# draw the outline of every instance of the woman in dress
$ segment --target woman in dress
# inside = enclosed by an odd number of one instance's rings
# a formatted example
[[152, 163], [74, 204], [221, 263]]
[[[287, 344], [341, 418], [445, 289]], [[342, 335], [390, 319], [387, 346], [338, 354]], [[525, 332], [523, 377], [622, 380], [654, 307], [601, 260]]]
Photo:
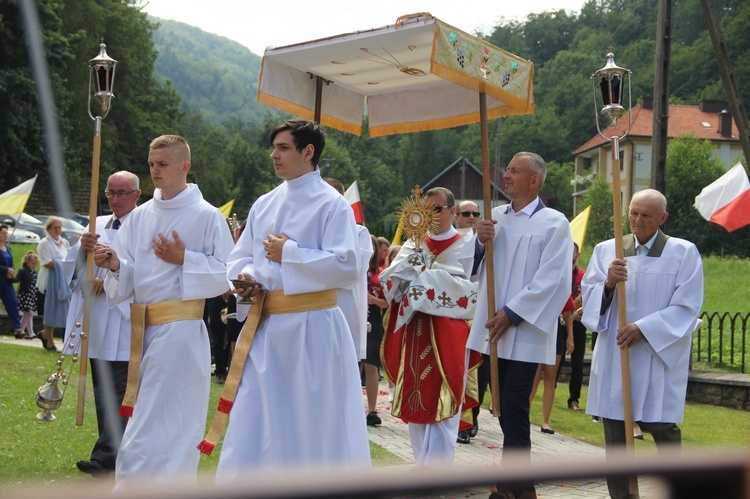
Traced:
[[367, 275], [368, 279], [368, 321], [370, 325], [367, 335], [367, 345], [366, 358], [362, 360], [365, 373], [365, 388], [368, 404], [367, 424], [373, 426], [381, 424], [381, 419], [378, 415], [376, 407], [379, 384], [379, 370], [381, 366], [380, 353], [382, 339], [384, 331], [383, 324], [383, 311], [388, 305], [381, 287], [379, 279], [380, 267], [379, 263], [378, 240], [372, 236], [373, 253], [370, 259]]
[[48, 218], [45, 224], [47, 235], [40, 242], [37, 249], [41, 265], [37, 282], [38, 290], [45, 295], [43, 321], [44, 327], [42, 335], [42, 341], [45, 348], [50, 351], [57, 351], [54, 341], [53, 335], [55, 327], [65, 327], [66, 317], [70, 294], [70, 289], [65, 300], [64, 286], [57, 286], [62, 278], [60, 264], [65, 258], [70, 247], [67, 241], [61, 237], [62, 229], [62, 220], [54, 216]]
[[15, 282], [19, 282], [18, 293], [18, 298], [19, 308], [22, 313], [21, 322], [21, 328], [25, 333], [27, 339], [32, 339], [36, 336], [33, 327], [33, 317], [34, 313], [37, 309], [37, 301], [38, 289], [36, 285], [37, 281], [37, 276], [36, 267], [39, 260], [37, 255], [34, 251], [30, 251], [24, 256], [22, 267], [16, 274]]
[[13, 284], [15, 276], [15, 271], [13, 261], [13, 257], [10, 246], [7, 243], [9, 227], [0, 223], [0, 298], [12, 323], [14, 330], [14, 334], [17, 339], [22, 339], [23, 335], [18, 307], [17, 298]]

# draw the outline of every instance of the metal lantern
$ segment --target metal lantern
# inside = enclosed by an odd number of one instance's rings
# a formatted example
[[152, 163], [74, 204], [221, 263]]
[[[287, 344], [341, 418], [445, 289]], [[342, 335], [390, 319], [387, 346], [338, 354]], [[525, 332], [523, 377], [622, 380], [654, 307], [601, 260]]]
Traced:
[[[607, 55], [607, 61], [604, 67], [595, 72], [592, 76], [592, 80], [594, 91], [594, 100], [595, 112], [599, 111], [603, 115], [609, 120], [609, 126], [615, 126], [619, 118], [628, 113], [631, 107], [631, 83], [630, 78], [631, 70], [617, 66], [614, 59], [614, 54], [610, 51]], [[627, 110], [622, 104], [626, 78], [627, 76], [628, 100]], [[597, 93], [601, 93], [602, 105], [601, 111], [598, 110]], [[602, 136], [604, 136], [600, 128], [598, 117], [597, 119], [597, 129]], [[630, 117], [628, 127], [622, 138], [629, 132], [630, 126]]]
[[89, 87], [89, 116], [94, 119], [94, 114], [91, 109], [91, 99], [92, 95], [99, 101], [102, 113], [101, 118], [104, 118], [109, 112], [111, 101], [114, 96], [112, 89], [113, 89], [114, 80], [117, 61], [108, 56], [103, 38], [99, 46], [100, 50], [99, 55], [89, 61], [90, 72]]
[[[623, 244], [621, 184], [620, 173], [619, 143], [629, 132], [632, 122], [630, 110], [631, 106], [631, 97], [630, 70], [617, 66], [610, 48], [605, 66], [592, 75], [594, 93], [595, 117], [599, 134], [611, 143], [612, 202], [613, 206], [615, 255], [619, 260], [624, 258]], [[629, 348], [621, 348], [620, 353], [624, 423], [626, 431], [626, 454], [631, 457], [634, 455], [634, 446], [631, 428], [634, 421], [633, 416], [629, 352]], [[623, 280], [616, 284], [618, 322], [621, 327], [628, 323], [625, 284]], [[602, 103], [601, 112], [609, 121], [611, 136], [605, 135], [600, 128], [597, 104], [597, 92], [601, 91]], [[628, 113], [628, 126], [621, 135], [616, 127], [618, 119]], [[639, 497], [637, 481], [633, 477], [629, 477], [629, 491], [632, 496]], [[626, 75], [628, 90], [628, 105], [626, 109], [622, 104]]]

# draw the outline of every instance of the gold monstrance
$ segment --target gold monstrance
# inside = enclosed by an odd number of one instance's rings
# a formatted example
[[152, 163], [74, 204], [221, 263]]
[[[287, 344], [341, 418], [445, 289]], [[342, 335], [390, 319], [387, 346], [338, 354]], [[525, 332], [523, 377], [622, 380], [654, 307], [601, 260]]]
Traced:
[[437, 205], [428, 198], [424, 197], [423, 191], [418, 184], [412, 191], [413, 196], [404, 200], [401, 205], [400, 216], [400, 221], [407, 238], [414, 240], [415, 248], [416, 251], [421, 251], [421, 244], [425, 239], [427, 232], [436, 229], [439, 224], [435, 209]]

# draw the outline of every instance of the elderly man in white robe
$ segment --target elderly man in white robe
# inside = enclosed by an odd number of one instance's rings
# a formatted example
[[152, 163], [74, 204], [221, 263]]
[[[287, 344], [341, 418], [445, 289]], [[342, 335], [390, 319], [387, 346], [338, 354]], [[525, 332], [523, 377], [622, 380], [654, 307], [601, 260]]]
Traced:
[[155, 189], [153, 199], [135, 209], [119, 230], [112, 246], [98, 244], [94, 251], [96, 265], [109, 268], [103, 284], [111, 307], [132, 297], [131, 318], [131, 352], [127, 388], [120, 414], [130, 417], [122, 441], [116, 462], [116, 492], [145, 480], [195, 480], [200, 454], [196, 447], [205, 429], [210, 383], [210, 351], [208, 333], [202, 319], [205, 299], [222, 294], [229, 289], [226, 279], [226, 261], [233, 244], [229, 228], [219, 210], [205, 201], [196, 184], [187, 184], [187, 174], [191, 167], [189, 146], [183, 138], [175, 135], [163, 135], [150, 143], [148, 162]]
[[[325, 144], [325, 134], [317, 124], [295, 118], [279, 125], [271, 131], [271, 156], [276, 174], [285, 182], [253, 203], [245, 228], [230, 256], [227, 276], [259, 283], [243, 291], [235, 288], [238, 297], [252, 296], [256, 302], [239, 338], [222, 401], [229, 420], [216, 475], [217, 483], [243, 477], [248, 469], [278, 469], [303, 466], [332, 467], [345, 465], [370, 468], [369, 444], [363, 409], [361, 386], [354, 343], [343, 313], [337, 304], [336, 290], [353, 286], [360, 278], [360, 248], [352, 210], [344, 198], [322, 180], [317, 164]], [[248, 327], [255, 312], [264, 316], [256, 331]], [[232, 373], [238, 361], [244, 366], [240, 379], [232, 380]], [[238, 303], [238, 319], [245, 319], [249, 307]], [[210, 433], [202, 447], [210, 449], [214, 444]], [[236, 394], [227, 392], [233, 383], [239, 383]]]
[[[701, 308], [703, 296], [703, 275], [701, 258], [695, 245], [685, 240], [667, 236], [659, 228], [668, 218], [665, 197], [657, 191], [649, 189], [634, 194], [628, 210], [632, 235], [625, 236], [623, 246], [625, 259], [616, 259], [614, 240], [605, 241], [596, 246], [582, 282], [583, 304], [583, 322], [588, 329], [599, 333], [592, 361], [587, 409], [587, 413], [602, 417], [607, 450], [625, 443], [625, 438], [620, 349], [629, 347], [633, 417], [643, 431], [652, 434], [658, 448], [681, 445], [681, 432], [677, 424], [683, 420], [692, 334]], [[625, 280], [628, 324], [619, 326], [615, 285]], [[614, 499], [629, 498], [627, 477], [607, 477], [609, 492]]]
[[[512, 452], [518, 459], [530, 459], [531, 445], [529, 415], [529, 400], [538, 364], [554, 365], [558, 317], [570, 294], [572, 275], [572, 241], [568, 222], [563, 214], [544, 205], [538, 195], [546, 177], [546, 164], [539, 155], [522, 151], [513, 157], [504, 174], [505, 192], [513, 199], [510, 205], [493, 208], [492, 219], [478, 222], [476, 245], [466, 245], [460, 259], [468, 274], [479, 281], [479, 297], [467, 348], [489, 355], [489, 341], [497, 342], [498, 368], [500, 383], [500, 423], [504, 436], [504, 452]], [[484, 243], [491, 239], [494, 250], [495, 308], [488, 314]], [[494, 499], [536, 498], [533, 481], [508, 487], [500, 486], [490, 497]]]
[[[130, 343], [130, 306], [132, 298], [119, 303], [113, 309], [109, 308], [106, 295], [102, 293], [103, 279], [105, 270], [95, 266], [91, 288], [93, 293], [91, 302], [88, 340], [88, 349], [97, 418], [98, 438], [88, 459], [77, 461], [76, 465], [81, 472], [96, 476], [106, 475], [114, 471], [118, 451], [127, 420], [118, 414], [126, 389]], [[118, 171], [108, 178], [105, 194], [113, 214], [100, 216], [95, 219], [95, 233], [100, 236], [98, 240], [101, 244], [110, 244], [121, 226], [135, 208], [141, 193], [138, 176], [130, 172]], [[83, 318], [84, 296], [81, 288], [86, 279], [86, 255], [94, 250], [96, 237], [83, 237], [71, 249], [66, 258], [66, 264], [77, 265], [77, 276], [71, 284], [74, 290], [68, 311], [64, 353], [70, 354], [68, 347], [71, 343], [71, 332], [80, 335]]]

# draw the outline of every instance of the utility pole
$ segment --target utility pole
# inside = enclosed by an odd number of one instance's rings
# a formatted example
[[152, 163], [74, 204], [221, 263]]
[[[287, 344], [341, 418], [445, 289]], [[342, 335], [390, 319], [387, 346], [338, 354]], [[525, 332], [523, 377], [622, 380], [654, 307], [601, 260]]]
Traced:
[[671, 32], [672, 0], [659, 0], [656, 39], [657, 46], [656, 53], [654, 84], [652, 142], [651, 175], [651, 187], [666, 195], [666, 155], [668, 139], [669, 85], [670, 52], [671, 44]]
[[750, 161], [750, 125], [748, 121], [747, 113], [738, 90], [737, 83], [721, 28], [720, 21], [717, 16], [711, 0], [701, 0], [701, 4], [717, 62], [733, 116], [739, 130], [740, 140], [746, 161]]

